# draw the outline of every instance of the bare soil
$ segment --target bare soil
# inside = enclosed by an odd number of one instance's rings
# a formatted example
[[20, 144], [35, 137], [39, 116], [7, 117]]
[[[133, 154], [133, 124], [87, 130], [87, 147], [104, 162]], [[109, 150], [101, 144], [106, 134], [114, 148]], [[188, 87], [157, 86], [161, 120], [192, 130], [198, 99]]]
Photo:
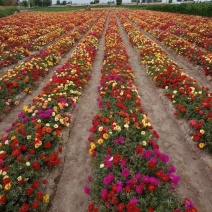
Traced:
[[[180, 197], [188, 197], [194, 202], [199, 212], [212, 212], [212, 163], [211, 156], [197, 148], [189, 135], [190, 129], [186, 121], [176, 119], [173, 114], [174, 109], [172, 105], [169, 101], [163, 94], [163, 90], [157, 89], [146, 73], [146, 68], [141, 65], [138, 52], [131, 46], [125, 33], [118, 21], [122, 38], [128, 54], [130, 58], [129, 60], [136, 78], [136, 82], [144, 109], [147, 113], [154, 128], [160, 136], [159, 143], [162, 151], [170, 155], [172, 163], [176, 166], [177, 172], [181, 177], [181, 182], [176, 191]], [[87, 178], [92, 172], [92, 159], [88, 152], [89, 144], [87, 140], [90, 134], [89, 130], [91, 123], [93, 117], [99, 109], [96, 99], [98, 98], [97, 85], [98, 87], [101, 74], [102, 62], [104, 51], [104, 38], [107, 26], [107, 23], [102, 37], [100, 40], [98, 49], [93, 68], [92, 77], [78, 102], [77, 107], [73, 113], [72, 123], [70, 127], [63, 131], [63, 147], [62, 164], [48, 176], [49, 183], [47, 190], [53, 195], [48, 210], [50, 212], [82, 212], [86, 211], [89, 201], [89, 196], [85, 195], [83, 191], [84, 186], [87, 185]], [[20, 105], [13, 109], [10, 114], [6, 116], [0, 124], [0, 133], [2, 134], [5, 129], [10, 126], [20, 112], [23, 105], [31, 103], [33, 97], [39, 94], [44, 86], [46, 85], [56, 69], [67, 60], [73, 50], [63, 58], [58, 66], [53, 68], [48, 76], [39, 85], [33, 96], [28, 96], [22, 101]], [[211, 83], [202, 75], [193, 71], [198, 69], [186, 61], [181, 57], [177, 56], [153, 38], [148, 36], [163, 48], [175, 62], [181, 66], [190, 76], [194, 77], [200, 85], [211, 88]]]

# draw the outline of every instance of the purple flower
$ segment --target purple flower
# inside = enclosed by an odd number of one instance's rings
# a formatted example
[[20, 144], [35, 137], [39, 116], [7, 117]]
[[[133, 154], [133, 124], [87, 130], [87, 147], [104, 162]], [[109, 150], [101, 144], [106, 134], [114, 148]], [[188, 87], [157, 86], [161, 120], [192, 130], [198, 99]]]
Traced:
[[108, 177], [110, 180], [112, 182], [114, 178], [115, 177], [113, 173], [109, 173], [111, 174], [108, 174]]
[[104, 188], [103, 190], [102, 188], [101, 195], [102, 197], [106, 197], [108, 193], [108, 190]]
[[176, 172], [176, 170], [175, 166], [171, 165], [169, 169], [168, 173], [172, 173]]
[[169, 174], [169, 179], [173, 182], [171, 183], [178, 184], [179, 184], [180, 180], [180, 176], [177, 176], [173, 174]]
[[116, 191], [118, 193], [120, 193], [122, 190], [122, 186], [117, 186]]
[[106, 162], [105, 160], [105, 165], [107, 168], [111, 168], [113, 165], [111, 161], [107, 160]]
[[156, 158], [150, 158], [150, 162], [154, 163], [155, 165], [157, 162]]
[[136, 173], [135, 177], [137, 181], [138, 180], [141, 180], [142, 178], [142, 174], [140, 173]]
[[159, 158], [165, 163], [168, 163], [170, 159], [170, 157], [168, 155], [164, 154], [161, 153]]
[[153, 177], [150, 177], [149, 179], [150, 183], [155, 185], [159, 185], [160, 181]]
[[89, 177], [87, 178], [89, 182], [92, 182], [92, 177], [91, 176], [87, 176]]
[[128, 168], [126, 168], [122, 170], [122, 176], [126, 178], [128, 177], [130, 173]]
[[106, 177], [104, 177], [103, 181], [104, 185], [109, 185], [111, 182], [109, 178], [108, 177], [107, 175]]
[[105, 160], [108, 160], [112, 157], [110, 155], [106, 155], [105, 158]]
[[193, 207], [195, 205], [189, 200], [188, 199], [185, 203], [185, 206], [189, 207]]
[[149, 183], [150, 179], [149, 180], [149, 176], [143, 176], [143, 179], [142, 179], [144, 183]]
[[120, 136], [118, 139], [119, 143], [124, 143], [125, 139], [123, 136]]
[[4, 131], [6, 132], [10, 132], [11, 130], [11, 128], [8, 128]]
[[137, 204], [138, 200], [137, 198], [132, 198], [130, 201], [130, 203]]
[[142, 187], [139, 185], [137, 185], [135, 189], [136, 193], [138, 194], [142, 194]]
[[145, 158], [149, 158], [151, 156], [152, 152], [151, 150], [147, 150], [143, 151], [143, 157]]
[[121, 165], [122, 167], [126, 167], [127, 165], [126, 159], [122, 159], [121, 161]]
[[89, 194], [90, 192], [90, 187], [86, 186], [84, 188], [84, 192], [85, 194]]
[[121, 186], [123, 186], [123, 183], [122, 182], [117, 180], [116, 183], [116, 185]]

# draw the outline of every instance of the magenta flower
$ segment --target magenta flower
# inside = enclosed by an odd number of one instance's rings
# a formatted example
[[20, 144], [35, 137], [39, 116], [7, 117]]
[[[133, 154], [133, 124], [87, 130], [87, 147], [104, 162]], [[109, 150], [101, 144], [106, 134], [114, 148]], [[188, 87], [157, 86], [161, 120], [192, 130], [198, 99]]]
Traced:
[[87, 178], [89, 182], [92, 182], [92, 177], [91, 176], [87, 176], [89, 177]]
[[122, 170], [122, 176], [126, 178], [128, 177], [130, 173], [128, 168], [126, 168]]
[[151, 150], [147, 150], [143, 151], [143, 157], [145, 158], [149, 158], [151, 156], [152, 152]]
[[143, 179], [142, 179], [144, 183], [149, 183], [150, 179], [149, 180], [149, 176], [143, 176]]
[[116, 191], [116, 193], [120, 193], [122, 190], [122, 186], [117, 186]]
[[121, 162], [121, 166], [124, 167], [128, 166], [127, 165], [126, 159], [122, 158]]
[[90, 192], [90, 187], [86, 186], [84, 188], [84, 192], [85, 194], [89, 194]]
[[135, 189], [136, 193], [138, 194], [142, 194], [142, 187], [139, 185], [137, 185]]
[[130, 201], [130, 203], [137, 204], [138, 200], [137, 198], [132, 198]]
[[138, 180], [141, 180], [142, 178], [142, 174], [140, 173], [136, 173], [135, 177], [137, 181]]
[[105, 198], [107, 196], [108, 192], [108, 190], [106, 189], [102, 189], [101, 194], [101, 196]]
[[175, 166], [171, 165], [169, 169], [168, 173], [172, 173], [176, 172], [176, 170]]

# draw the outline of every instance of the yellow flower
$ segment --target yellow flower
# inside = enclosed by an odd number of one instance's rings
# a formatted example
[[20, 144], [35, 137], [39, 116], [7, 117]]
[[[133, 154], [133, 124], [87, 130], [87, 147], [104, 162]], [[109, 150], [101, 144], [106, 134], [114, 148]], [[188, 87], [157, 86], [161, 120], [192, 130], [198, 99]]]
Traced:
[[27, 112], [28, 111], [28, 107], [29, 106], [25, 105], [23, 107], [24, 112]]
[[91, 154], [92, 156], [93, 150], [91, 149], [89, 149], [89, 154]]
[[11, 140], [15, 140], [16, 138], [16, 136], [12, 136], [11, 139]]
[[92, 143], [91, 141], [90, 146], [90, 147], [92, 150], [96, 148], [96, 146], [93, 141]]
[[43, 202], [48, 203], [50, 198], [51, 197], [47, 194], [43, 196]]
[[6, 189], [4, 190], [10, 190], [11, 186], [11, 184], [9, 183], [7, 184], [6, 184], [4, 188]]
[[201, 148], [201, 149], [205, 147], [207, 145], [204, 143], [199, 143], [199, 148]]
[[201, 134], [204, 134], [205, 132], [202, 128], [200, 131]]
[[103, 136], [104, 139], [108, 139], [109, 135], [106, 133], [104, 133]]
[[99, 142], [97, 143], [101, 145], [104, 141], [104, 140], [100, 138], [100, 140], [99, 138], [97, 142]]

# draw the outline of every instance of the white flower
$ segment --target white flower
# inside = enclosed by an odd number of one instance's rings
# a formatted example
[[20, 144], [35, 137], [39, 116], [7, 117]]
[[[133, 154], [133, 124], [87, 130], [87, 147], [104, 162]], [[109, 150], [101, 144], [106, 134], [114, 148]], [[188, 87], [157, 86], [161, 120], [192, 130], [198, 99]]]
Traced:
[[113, 157], [112, 157], [108, 160], [111, 161], [113, 160]]
[[100, 168], [103, 168], [105, 165], [104, 164], [100, 164]]
[[26, 162], [26, 166], [30, 166], [30, 162]]
[[145, 146], [147, 145], [147, 142], [146, 141], [142, 141], [142, 145]]

